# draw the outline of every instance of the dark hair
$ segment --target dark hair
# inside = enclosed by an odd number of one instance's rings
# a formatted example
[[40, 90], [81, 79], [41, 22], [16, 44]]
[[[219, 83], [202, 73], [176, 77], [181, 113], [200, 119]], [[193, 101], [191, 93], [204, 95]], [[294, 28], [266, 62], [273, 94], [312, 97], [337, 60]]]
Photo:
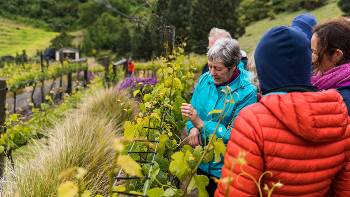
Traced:
[[340, 61], [336, 63], [336, 66], [346, 63], [350, 61], [350, 21], [342, 17], [336, 19], [325, 22], [316, 26], [313, 31], [317, 36], [319, 40], [318, 45], [317, 63], [320, 64], [324, 55], [332, 56], [336, 49], [340, 49], [343, 53], [343, 57]]

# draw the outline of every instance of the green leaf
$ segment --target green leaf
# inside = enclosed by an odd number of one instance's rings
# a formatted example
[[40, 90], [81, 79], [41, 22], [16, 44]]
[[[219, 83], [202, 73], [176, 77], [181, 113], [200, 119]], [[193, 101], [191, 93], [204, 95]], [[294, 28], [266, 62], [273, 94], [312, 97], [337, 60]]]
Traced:
[[219, 114], [223, 112], [223, 110], [219, 109], [215, 109], [211, 111], [207, 114], [209, 115], [214, 114]]
[[170, 172], [181, 180], [181, 181], [184, 180], [188, 173], [190, 173], [190, 168], [186, 161], [184, 160], [184, 156], [185, 156], [183, 152], [176, 152], [171, 156], [172, 160], [169, 167]]
[[196, 146], [193, 152], [193, 156], [195, 157], [196, 161], [199, 161], [203, 153], [203, 147], [201, 146]]
[[129, 156], [127, 155], [120, 155], [117, 159], [117, 165], [121, 167], [126, 173], [132, 176], [136, 176], [140, 177], [144, 176], [142, 174], [140, 165]]
[[151, 113], [151, 117], [157, 119], [159, 121], [161, 121], [160, 115], [157, 113]]
[[214, 150], [212, 149], [211, 151], [210, 149], [204, 157], [203, 161], [204, 163], [208, 163], [212, 161], [214, 157]]
[[191, 169], [191, 170], [195, 167], [197, 163], [194, 156], [193, 155], [188, 149], [185, 153], [185, 157], [184, 158], [185, 160], [189, 165]]
[[60, 197], [74, 197], [78, 195], [79, 190], [77, 184], [71, 181], [67, 181], [63, 183], [58, 187], [58, 192], [57, 196]]
[[198, 196], [201, 197], [207, 197], [208, 195], [207, 190], [206, 192], [206, 187], [209, 183], [209, 178], [207, 176], [201, 175], [195, 175], [191, 180], [189, 185], [187, 189], [188, 194], [189, 193], [193, 190], [197, 188], [198, 190]]
[[153, 188], [149, 190], [148, 189], [147, 195], [150, 197], [158, 197], [164, 195], [164, 190], [161, 188]]
[[5, 151], [5, 147], [4, 146], [0, 146], [0, 154], [1, 154]]
[[223, 138], [218, 138], [215, 140], [213, 140], [214, 150], [215, 158], [215, 162], [219, 162], [221, 159], [221, 155], [224, 155], [226, 150], [226, 147], [222, 139]]
[[137, 95], [141, 92], [140, 89], [138, 89], [133, 92], [133, 96], [136, 97], [136, 95]]
[[143, 100], [146, 102], [150, 101], [152, 97], [151, 96], [150, 94], [145, 94]]
[[195, 181], [196, 188], [198, 189], [199, 193], [199, 197], [207, 197], [208, 195], [207, 190], [206, 192], [206, 187], [209, 183], [209, 178], [207, 176], [201, 175], [195, 175], [194, 179]]
[[112, 189], [113, 192], [125, 192], [126, 190], [126, 189], [125, 185], [117, 185], [119, 186], [114, 186]]
[[133, 139], [135, 136], [135, 134], [132, 122], [128, 121], [125, 121], [123, 127], [124, 125], [124, 137], [127, 139]]
[[164, 151], [165, 151], [166, 143], [167, 143], [169, 139], [168, 135], [164, 134], [161, 134], [159, 138], [159, 146], [158, 150], [159, 154], [163, 155]]
[[178, 197], [182, 196], [182, 194], [181, 190], [172, 188], [167, 188], [169, 189], [166, 189], [163, 195], [166, 197]]

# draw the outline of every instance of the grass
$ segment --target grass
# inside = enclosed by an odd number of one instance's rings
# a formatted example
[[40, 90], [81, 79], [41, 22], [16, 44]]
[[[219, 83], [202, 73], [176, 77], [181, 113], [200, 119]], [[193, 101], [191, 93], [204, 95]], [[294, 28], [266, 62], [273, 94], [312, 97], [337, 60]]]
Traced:
[[38, 28], [36, 28], [9, 20], [8, 19], [0, 18], [0, 56], [7, 55], [16, 55], [16, 53], [22, 53], [22, 50], [26, 50], [27, 55], [32, 56], [36, 53], [37, 50], [43, 49], [49, 46], [51, 41], [57, 34], [56, 32], [52, 32]]
[[[274, 20], [266, 19], [261, 20], [257, 22], [251, 24], [246, 28], [246, 32], [239, 40], [240, 45], [242, 49], [250, 53], [254, 50], [257, 44], [266, 31], [271, 28], [278, 25], [290, 25], [290, 24], [294, 17], [307, 11], [304, 10], [290, 13], [284, 13], [278, 14]], [[340, 16], [343, 14], [337, 5], [335, 1], [330, 1], [330, 3], [322, 7], [310, 12], [316, 17], [318, 22], [321, 22], [333, 18]]]
[[84, 100], [77, 110], [67, 116], [64, 121], [58, 121], [55, 127], [47, 133], [50, 133], [48, 140], [44, 143], [39, 141], [30, 148], [26, 154], [35, 155], [31, 158], [16, 162], [15, 170], [6, 170], [6, 178], [3, 182], [1, 188], [0, 196], [25, 196], [32, 197], [56, 196], [58, 186], [61, 182], [58, 175], [65, 169], [75, 167], [81, 167], [86, 169], [87, 173], [84, 178], [82, 184], [88, 188], [94, 194], [100, 194], [107, 195], [109, 190], [110, 173], [112, 172], [112, 164], [114, 156], [113, 145], [115, 135], [122, 135], [122, 125], [125, 120], [129, 120], [135, 110], [134, 104], [124, 93], [111, 89], [97, 91]]

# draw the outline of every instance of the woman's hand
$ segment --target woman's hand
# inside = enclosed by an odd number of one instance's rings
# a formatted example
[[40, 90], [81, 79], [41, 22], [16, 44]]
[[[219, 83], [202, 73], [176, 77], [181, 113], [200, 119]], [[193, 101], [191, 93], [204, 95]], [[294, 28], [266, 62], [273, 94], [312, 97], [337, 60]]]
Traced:
[[194, 126], [198, 129], [202, 129], [203, 125], [203, 122], [198, 115], [196, 110], [193, 108], [191, 104], [186, 103], [182, 103], [181, 110], [183, 116], [189, 118]]
[[198, 129], [194, 127], [194, 128], [191, 129], [188, 137], [189, 139], [188, 143], [193, 147], [197, 147], [195, 146], [200, 145], [202, 144], [201, 140], [201, 136], [199, 130], [200, 129]]

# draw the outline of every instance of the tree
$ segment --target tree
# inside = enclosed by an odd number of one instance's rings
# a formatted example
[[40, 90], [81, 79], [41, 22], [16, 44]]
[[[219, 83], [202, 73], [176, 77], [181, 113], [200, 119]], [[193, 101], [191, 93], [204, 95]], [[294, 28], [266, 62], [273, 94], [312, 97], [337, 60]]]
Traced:
[[338, 3], [338, 5], [340, 8], [345, 14], [349, 16], [350, 14], [350, 1], [348, 0], [339, 0]]
[[65, 47], [70, 47], [72, 46], [72, 42], [73, 36], [70, 35], [65, 32], [61, 32], [60, 34], [51, 41], [51, 43], [50, 47], [53, 48], [57, 49]]
[[[92, 25], [87, 28], [87, 32], [85, 32], [89, 35], [84, 39], [91, 39], [92, 46], [96, 49], [111, 50], [115, 52], [117, 47], [118, 37], [120, 27], [119, 24], [121, 24], [120, 20], [106, 12], [105, 12], [98, 18], [94, 25]], [[85, 42], [88, 43], [90, 42]]]
[[142, 59], [147, 60], [151, 58], [152, 56], [153, 49], [151, 33], [148, 26], [147, 26], [143, 28], [139, 27], [136, 28], [134, 33], [133, 40], [132, 50], [133, 58], [136, 59]]
[[192, 23], [191, 32], [191, 36], [193, 48], [195, 52], [202, 53], [206, 52], [206, 48], [208, 40], [208, 33], [212, 27], [216, 27], [220, 28], [225, 29], [230, 32], [233, 37], [237, 38], [244, 34], [244, 27], [242, 27], [239, 21], [238, 8], [239, 4], [239, 0], [219, 0], [221, 1], [213, 0], [208, 0], [204, 1], [196, 0], [193, 6], [193, 11], [191, 25]]
[[174, 25], [176, 29], [176, 40], [181, 42], [185, 39], [190, 37], [191, 23], [192, 5], [192, 1], [190, 0], [180, 0], [182, 1], [174, 0], [170, 0], [166, 17], [169, 26], [170, 25]]
[[270, 0], [242, 0], [239, 7], [239, 11], [240, 19], [242, 23], [242, 25], [246, 26], [250, 23], [267, 17], [269, 16], [270, 10], [273, 10], [270, 7]]
[[130, 53], [131, 53], [132, 49], [131, 42], [131, 38], [129, 30], [127, 26], [123, 26], [122, 29], [119, 34], [118, 39], [116, 51], [119, 53], [117, 54], [124, 56]]

